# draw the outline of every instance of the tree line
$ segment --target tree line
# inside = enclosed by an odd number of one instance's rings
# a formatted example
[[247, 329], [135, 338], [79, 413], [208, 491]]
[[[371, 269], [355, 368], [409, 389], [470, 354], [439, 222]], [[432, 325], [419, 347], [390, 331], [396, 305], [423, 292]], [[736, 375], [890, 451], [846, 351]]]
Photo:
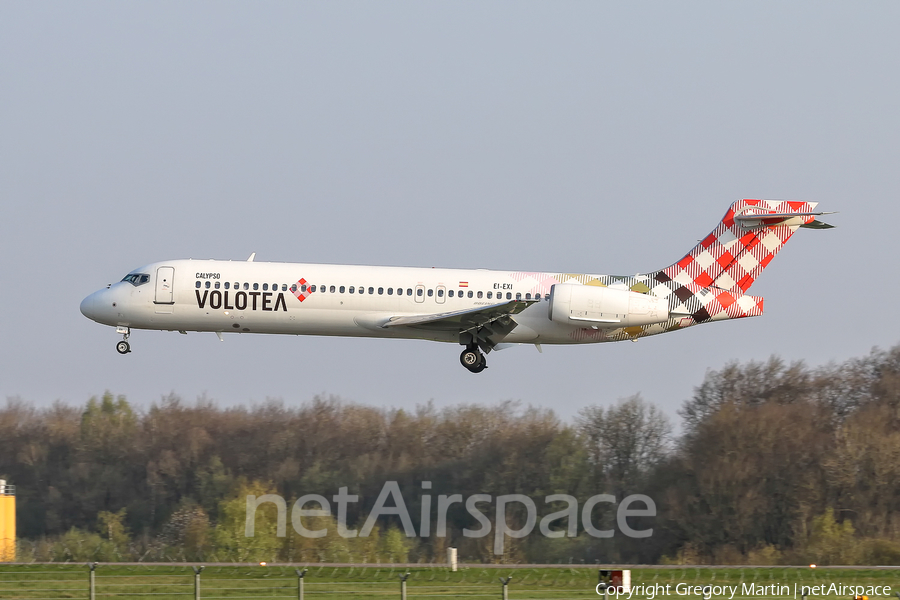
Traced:
[[[377, 408], [320, 396], [297, 407], [274, 401], [251, 407], [221, 408], [207, 399], [188, 404], [172, 394], [142, 411], [109, 392], [80, 408], [60, 403], [41, 409], [12, 398], [0, 412], [0, 477], [17, 486], [20, 560], [182, 560], [332, 562], [442, 562], [448, 546], [457, 546], [463, 561], [729, 564], [900, 564], [900, 346], [843, 362], [817, 367], [779, 359], [734, 363], [709, 373], [680, 408], [677, 435], [669, 417], [639, 396], [583, 409], [571, 423], [559, 419], [552, 410], [508, 402], [493, 406], [464, 404], [440, 410], [427, 403], [413, 411]], [[654, 535], [638, 539], [620, 534], [601, 539], [563, 517], [552, 526], [566, 535], [507, 539], [501, 557], [491, 552], [491, 538], [468, 538], [462, 533], [478, 523], [460, 503], [447, 510], [447, 537], [406, 537], [397, 518], [382, 518], [369, 538], [338, 537], [333, 516], [305, 517], [309, 529], [328, 529], [326, 537], [277, 536], [274, 506], [260, 507], [255, 538], [244, 538], [246, 495], [278, 494], [290, 502], [310, 493], [330, 498], [345, 486], [360, 499], [348, 507], [347, 522], [361, 527], [386, 481], [397, 481], [413, 519], [422, 514], [423, 481], [432, 482], [429, 495], [521, 494], [536, 499], [540, 518], [561, 508], [542, 499], [555, 494], [570, 495], [582, 505], [591, 496], [643, 494], [655, 500], [656, 516], [639, 519]], [[588, 515], [597, 526], [616, 522], [615, 506], [600, 502]], [[527, 516], [522, 507], [510, 506], [509, 526], [521, 526]]]

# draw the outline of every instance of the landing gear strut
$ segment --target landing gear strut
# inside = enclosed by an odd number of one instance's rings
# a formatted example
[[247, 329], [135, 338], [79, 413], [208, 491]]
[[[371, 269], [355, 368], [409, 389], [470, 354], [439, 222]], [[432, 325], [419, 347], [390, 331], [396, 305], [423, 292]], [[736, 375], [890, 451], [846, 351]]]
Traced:
[[475, 373], [479, 373], [487, 368], [485, 356], [481, 352], [476, 345], [470, 345], [460, 354], [460, 361], [463, 366], [471, 372]]
[[123, 355], [131, 352], [130, 345], [128, 341], [127, 341], [130, 336], [130, 328], [124, 327], [117, 328], [117, 333], [122, 333], [124, 338], [124, 339], [116, 344], [116, 348], [117, 352]]

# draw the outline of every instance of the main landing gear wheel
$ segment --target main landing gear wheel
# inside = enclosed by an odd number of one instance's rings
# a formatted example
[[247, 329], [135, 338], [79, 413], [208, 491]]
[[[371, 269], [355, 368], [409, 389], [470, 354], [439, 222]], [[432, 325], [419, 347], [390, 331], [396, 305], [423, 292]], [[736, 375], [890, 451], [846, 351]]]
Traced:
[[487, 368], [485, 356], [476, 348], [467, 348], [460, 354], [460, 363], [471, 372], [475, 373], [479, 373]]

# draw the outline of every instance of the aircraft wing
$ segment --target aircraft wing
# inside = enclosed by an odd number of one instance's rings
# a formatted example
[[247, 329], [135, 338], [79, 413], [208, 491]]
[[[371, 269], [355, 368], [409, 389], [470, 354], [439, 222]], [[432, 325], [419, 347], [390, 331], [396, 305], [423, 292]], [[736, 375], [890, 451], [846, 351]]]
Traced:
[[381, 326], [385, 328], [403, 327], [430, 330], [468, 332], [475, 332], [485, 328], [489, 329], [491, 334], [500, 333], [504, 336], [514, 329], [517, 323], [510, 317], [521, 312], [540, 300], [513, 300], [507, 302], [457, 311], [425, 315], [399, 316], [393, 317]]

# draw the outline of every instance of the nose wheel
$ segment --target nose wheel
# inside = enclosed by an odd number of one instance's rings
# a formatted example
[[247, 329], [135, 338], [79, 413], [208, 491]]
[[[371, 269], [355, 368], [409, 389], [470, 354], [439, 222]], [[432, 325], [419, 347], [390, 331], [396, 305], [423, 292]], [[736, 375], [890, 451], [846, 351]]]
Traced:
[[485, 357], [477, 347], [468, 347], [460, 354], [460, 361], [463, 366], [471, 372], [475, 373], [479, 373], [487, 367]]
[[117, 327], [117, 333], [122, 333], [124, 339], [116, 344], [116, 348], [117, 352], [123, 355], [131, 352], [130, 345], [128, 341], [130, 334], [130, 328], [124, 327]]

